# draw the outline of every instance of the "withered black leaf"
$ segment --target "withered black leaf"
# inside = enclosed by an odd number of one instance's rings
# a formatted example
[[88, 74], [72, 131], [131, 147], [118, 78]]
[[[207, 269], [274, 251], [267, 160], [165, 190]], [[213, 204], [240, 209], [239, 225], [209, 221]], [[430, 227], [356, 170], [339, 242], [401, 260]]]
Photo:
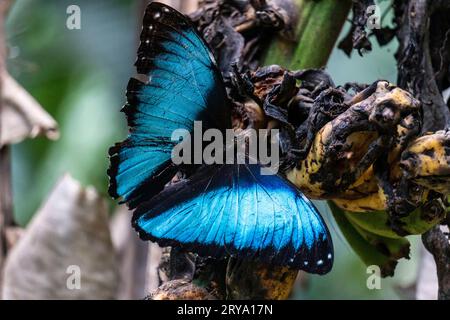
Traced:
[[353, 5], [352, 10], [353, 12], [352, 25], [350, 30], [346, 37], [340, 42], [338, 47], [342, 50], [349, 56], [350, 56], [353, 49], [357, 49], [360, 55], [363, 50], [367, 51], [371, 51], [372, 47], [367, 35], [366, 28], [367, 22], [369, 17], [367, 7], [375, 5], [374, 0], [353, 0]]
[[292, 0], [280, 0], [269, 2], [265, 0], [205, 0], [201, 2], [200, 9], [192, 14], [191, 18], [198, 29], [210, 46], [217, 60], [226, 82], [228, 82], [233, 71], [231, 66], [236, 64], [241, 72], [256, 68], [261, 54], [275, 35], [281, 31], [292, 29], [292, 18], [286, 14], [287, 10], [283, 8], [292, 6]]

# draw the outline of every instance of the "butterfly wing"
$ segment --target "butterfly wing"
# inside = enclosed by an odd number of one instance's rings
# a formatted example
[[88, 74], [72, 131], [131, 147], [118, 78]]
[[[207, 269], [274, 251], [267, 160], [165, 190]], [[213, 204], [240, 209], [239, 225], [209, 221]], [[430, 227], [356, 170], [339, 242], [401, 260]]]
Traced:
[[257, 165], [239, 165], [205, 166], [188, 180], [171, 185], [160, 192], [178, 170], [171, 160], [171, 151], [177, 142], [170, 139], [174, 130], [185, 129], [192, 133], [194, 120], [203, 120], [203, 128], [230, 128], [230, 118], [226, 95], [221, 75], [207, 46], [192, 26], [187, 18], [169, 7], [158, 3], [151, 3], [146, 10], [136, 66], [138, 71], [147, 81], [131, 79], [128, 85], [127, 96], [128, 101], [123, 110], [127, 116], [130, 132], [127, 139], [110, 150], [111, 166], [108, 172], [110, 177], [110, 194], [116, 198], [121, 197], [132, 208], [136, 208], [133, 218], [133, 224], [143, 238], [156, 241], [163, 245], [181, 245], [192, 251], [214, 256], [221, 256], [226, 253], [241, 256], [255, 256], [272, 263], [297, 267], [310, 272], [322, 274], [331, 270], [333, 250], [329, 233], [322, 219], [312, 204], [289, 183], [279, 176], [262, 176]]
[[171, 134], [178, 129], [193, 131], [194, 120], [202, 121], [203, 129], [210, 127], [221, 129], [230, 127], [230, 115], [223, 81], [210, 50], [187, 18], [173, 9], [160, 3], [151, 3], [146, 9], [136, 65], [138, 73], [149, 81], [142, 81], [132, 78], [129, 82], [127, 90], [127, 103], [122, 111], [126, 114], [130, 131], [128, 138], [110, 149], [111, 166], [108, 172], [110, 179], [109, 193], [116, 198], [122, 198], [132, 209], [141, 202], [162, 190], [165, 184], [173, 177], [177, 170], [171, 160], [171, 152], [177, 141], [171, 141]]
[[333, 247], [329, 232], [322, 218], [312, 203], [285, 179], [277, 175], [260, 175], [260, 165], [224, 165], [220, 166], [208, 166], [201, 169], [188, 180], [172, 185], [151, 200], [135, 209], [133, 224], [143, 239], [155, 241], [164, 246], [180, 246], [203, 255], [220, 256], [226, 254], [256, 257], [269, 263], [292, 266], [312, 273], [323, 274], [330, 270], [333, 262]]

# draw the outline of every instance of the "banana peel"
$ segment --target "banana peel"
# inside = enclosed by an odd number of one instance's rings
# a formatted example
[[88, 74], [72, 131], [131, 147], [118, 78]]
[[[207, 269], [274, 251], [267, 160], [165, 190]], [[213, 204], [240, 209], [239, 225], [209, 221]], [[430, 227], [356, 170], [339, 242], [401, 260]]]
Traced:
[[[402, 257], [406, 257], [409, 252], [409, 241], [405, 238], [394, 239], [378, 236], [353, 225], [346, 216], [344, 211], [332, 202], [330, 200], [328, 203], [335, 220], [344, 236], [353, 250], [367, 266], [375, 265], [380, 267], [382, 277], [393, 276], [398, 260]], [[385, 251], [385, 247], [390, 248]]]
[[[339, 227], [345, 237], [353, 249], [366, 265], [378, 265], [381, 270], [382, 276], [393, 276], [398, 260], [404, 258], [409, 258], [410, 243], [407, 239], [396, 234], [388, 225], [388, 215], [386, 211], [381, 211], [361, 213], [344, 211], [330, 200], [328, 204]], [[401, 219], [404, 228], [410, 235], [419, 235], [424, 233], [443, 221], [450, 209], [443, 213], [433, 211], [426, 207], [420, 207], [413, 212], [408, 216]]]
[[[347, 219], [353, 224], [378, 236], [394, 239], [402, 238], [390, 228], [388, 224], [388, 215], [386, 211], [364, 212], [366, 213], [343, 211]], [[420, 235], [426, 232], [439, 223], [444, 219], [445, 215], [440, 213], [435, 215], [422, 207], [421, 207], [413, 211], [409, 216], [399, 219], [403, 224], [403, 229], [410, 235]]]
[[422, 136], [415, 140], [402, 155], [400, 165], [404, 171], [408, 174], [410, 178], [418, 184], [442, 194], [446, 195], [450, 194], [450, 129], [445, 131], [438, 131], [434, 133], [429, 133]]
[[[389, 219], [388, 213], [382, 207], [386, 207], [386, 196], [379, 190], [364, 198], [351, 200], [347, 199], [333, 199], [329, 203], [335, 218], [348, 242], [366, 264], [376, 264], [380, 266], [383, 275], [393, 275], [398, 260], [402, 258], [408, 258], [409, 244], [407, 239], [394, 232], [388, 223]], [[450, 162], [448, 144], [450, 140], [449, 131], [442, 131], [432, 134], [428, 134], [414, 141], [403, 155], [400, 165], [401, 169], [418, 184], [424, 186], [427, 190], [423, 193], [422, 205], [405, 217], [400, 218], [401, 227], [406, 235], [421, 235], [442, 222], [450, 212], [450, 207], [440, 198], [429, 200], [428, 196], [432, 190], [445, 195], [449, 194], [448, 182]]]
[[393, 238], [383, 237], [373, 233], [356, 225], [352, 224], [354, 228], [369, 244], [373, 246], [381, 253], [393, 259], [398, 260], [402, 258], [409, 259], [410, 247], [409, 241], [405, 238], [400, 237], [395, 239]]
[[228, 263], [226, 275], [226, 287], [228, 299], [246, 300], [251, 299], [274, 300], [284, 300], [288, 298], [291, 292], [298, 274], [298, 270], [287, 267], [269, 265], [253, 260], [241, 260], [234, 258], [230, 258]]

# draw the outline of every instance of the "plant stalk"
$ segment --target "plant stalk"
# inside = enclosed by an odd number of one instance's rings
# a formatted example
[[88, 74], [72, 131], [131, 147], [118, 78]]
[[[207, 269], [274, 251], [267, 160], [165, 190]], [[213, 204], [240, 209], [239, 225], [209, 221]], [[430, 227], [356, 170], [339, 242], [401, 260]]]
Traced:
[[268, 51], [264, 60], [265, 65], [277, 64], [291, 70], [296, 70], [308, 68], [319, 68], [325, 66], [329, 58], [344, 24], [351, 8], [352, 0], [295, 0], [299, 12], [294, 41], [290, 41], [279, 37], [271, 46]]

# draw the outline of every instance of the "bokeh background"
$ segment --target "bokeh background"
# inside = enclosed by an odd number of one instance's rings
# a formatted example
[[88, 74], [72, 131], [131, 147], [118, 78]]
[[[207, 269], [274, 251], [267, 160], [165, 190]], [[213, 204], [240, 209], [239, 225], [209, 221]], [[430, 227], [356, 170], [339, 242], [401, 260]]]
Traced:
[[[86, 0], [70, 1], [20, 0], [15, 3], [7, 21], [8, 46], [9, 50], [8, 67], [10, 72], [45, 108], [59, 123], [62, 138], [54, 142], [41, 138], [27, 141], [13, 147], [13, 188], [16, 221], [23, 227], [28, 223], [60, 176], [67, 171], [84, 185], [92, 185], [107, 198], [107, 181], [106, 171], [108, 166], [107, 150], [115, 142], [123, 139], [126, 134], [125, 118], [119, 111], [125, 100], [125, 90], [129, 77], [134, 74], [134, 63], [144, 1], [116, 0]], [[411, 260], [400, 262], [395, 277], [381, 280], [381, 290], [369, 290], [366, 285], [367, 276], [366, 269], [340, 234], [325, 205], [318, 205], [328, 222], [335, 242], [335, 266], [330, 274], [322, 277], [308, 275], [296, 288], [293, 294], [294, 299], [397, 299], [407, 297], [407, 287], [412, 284], [416, 275], [418, 255], [417, 238], [411, 238], [413, 245]], [[350, 60], [342, 51], [335, 49], [326, 68], [338, 85], [351, 81], [370, 83], [378, 79], [396, 80], [396, 65], [393, 57], [397, 44], [393, 43], [381, 49], [374, 43], [374, 50], [363, 58], [354, 53]], [[81, 7], [81, 30], [67, 30], [66, 25], [66, 9], [71, 3]], [[385, 20], [389, 22], [391, 16], [387, 13]], [[348, 22], [341, 36], [348, 30]], [[386, 8], [385, 2], [381, 2], [381, 7]], [[115, 205], [111, 200], [111, 212]]]

